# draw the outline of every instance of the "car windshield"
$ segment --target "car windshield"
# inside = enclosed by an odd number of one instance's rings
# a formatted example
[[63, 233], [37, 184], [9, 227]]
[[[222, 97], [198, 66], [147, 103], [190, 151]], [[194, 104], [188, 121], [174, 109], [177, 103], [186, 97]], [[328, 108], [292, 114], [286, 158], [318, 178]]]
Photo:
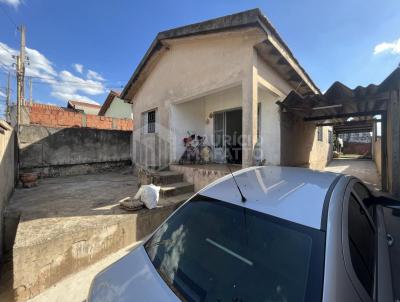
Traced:
[[322, 289], [324, 253], [324, 232], [290, 222], [240, 206], [198, 195], [182, 207], [158, 229], [145, 245], [149, 258], [161, 276], [177, 296], [184, 301], [295, 301], [321, 301]]

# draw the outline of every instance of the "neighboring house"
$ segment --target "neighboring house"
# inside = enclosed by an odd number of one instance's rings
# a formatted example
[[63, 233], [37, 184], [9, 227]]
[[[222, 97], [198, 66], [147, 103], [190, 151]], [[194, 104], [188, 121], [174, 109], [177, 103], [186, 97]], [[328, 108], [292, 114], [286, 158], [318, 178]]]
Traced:
[[68, 100], [67, 108], [70, 108], [83, 113], [88, 114], [96, 115], [99, 113], [101, 106], [96, 104], [93, 104], [85, 102], [74, 100], [70, 100], [69, 102]]
[[103, 116], [118, 118], [123, 118], [132, 119], [132, 106], [128, 103], [124, 102], [120, 97], [119, 99], [120, 93], [115, 91], [111, 90], [101, 108], [98, 114], [98, 115]]
[[[119, 97], [133, 104], [133, 118], [141, 128], [134, 131], [133, 162], [148, 166], [164, 166], [178, 161], [185, 149], [181, 140], [190, 133], [207, 136], [206, 144], [212, 145], [215, 163], [226, 163], [227, 154], [233, 146], [235, 150], [233, 162], [240, 163], [245, 167], [259, 163], [278, 165], [283, 164], [290, 164], [290, 160], [284, 158], [285, 149], [291, 149], [291, 140], [284, 141], [284, 131], [290, 131], [298, 125], [287, 126], [287, 121], [281, 121], [280, 109], [276, 102], [281, 101], [293, 90], [302, 95], [321, 93], [318, 88], [295, 58], [290, 50], [264, 15], [256, 9], [162, 32], [158, 34]], [[319, 130], [313, 125], [302, 125], [298, 126], [307, 128], [303, 136], [292, 138], [304, 142], [304, 149], [297, 152], [307, 152], [307, 160], [294, 164], [319, 168], [324, 166], [330, 160], [331, 144], [329, 140], [329, 126]]]

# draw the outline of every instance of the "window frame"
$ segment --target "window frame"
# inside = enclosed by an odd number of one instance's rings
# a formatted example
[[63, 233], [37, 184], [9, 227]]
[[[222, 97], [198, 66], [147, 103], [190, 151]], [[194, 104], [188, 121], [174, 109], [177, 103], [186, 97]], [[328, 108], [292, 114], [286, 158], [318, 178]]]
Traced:
[[334, 139], [333, 138], [333, 132], [330, 128], [328, 131], [328, 142], [329, 144], [333, 144]]
[[321, 142], [323, 142], [323, 126], [317, 126], [317, 140]]
[[[154, 108], [147, 111], [142, 112], [141, 119], [142, 117], [142, 133], [145, 134], [153, 134], [157, 133], [157, 126], [156, 128], [157, 120], [157, 108]], [[149, 121], [149, 114], [154, 112], [154, 121], [150, 122]], [[149, 128], [152, 126], [152, 129]]]
[[[354, 178], [350, 180], [347, 186], [343, 201], [342, 222], [342, 248], [344, 260], [345, 267], [348, 275], [352, 282], [353, 286], [361, 298], [362, 301], [374, 301], [377, 295], [377, 263], [378, 257], [377, 252], [377, 230], [374, 222], [370, 215], [369, 211], [365, 206], [358, 194], [354, 191], [354, 185], [357, 183], [361, 183], [365, 187], [359, 180]], [[374, 256], [373, 273], [372, 296], [363, 285], [358, 277], [353, 265], [351, 258], [350, 249], [349, 236], [348, 219], [348, 215], [351, 195], [352, 195], [361, 208], [364, 210], [366, 218], [367, 218], [374, 232]], [[371, 192], [367, 189], [369, 193]]]

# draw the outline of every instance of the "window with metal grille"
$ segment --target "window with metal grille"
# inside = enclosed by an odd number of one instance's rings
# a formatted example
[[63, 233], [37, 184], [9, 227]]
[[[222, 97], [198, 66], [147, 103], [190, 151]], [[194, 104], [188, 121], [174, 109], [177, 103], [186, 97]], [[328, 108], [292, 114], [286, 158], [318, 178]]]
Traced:
[[317, 131], [318, 142], [319, 141], [323, 141], [323, 128], [322, 126], [318, 126]]
[[329, 144], [332, 144], [333, 142], [333, 135], [332, 130], [328, 130], [328, 140]]
[[155, 133], [156, 115], [156, 111], [155, 110], [147, 112], [147, 133]]

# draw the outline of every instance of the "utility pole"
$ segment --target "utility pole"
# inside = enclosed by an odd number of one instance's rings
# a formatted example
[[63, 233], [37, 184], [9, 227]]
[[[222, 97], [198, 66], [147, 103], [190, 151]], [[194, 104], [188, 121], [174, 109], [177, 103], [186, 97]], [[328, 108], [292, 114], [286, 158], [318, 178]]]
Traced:
[[11, 76], [9, 71], [8, 76], [7, 84], [6, 97], [6, 119], [9, 123], [10, 119], [10, 76]]
[[21, 34], [20, 51], [20, 63], [21, 83], [21, 100], [23, 105], [25, 105], [24, 91], [25, 91], [24, 87], [25, 79], [25, 61], [26, 57], [25, 52], [25, 46], [26, 42], [25, 37], [25, 27], [26, 26], [22, 25], [20, 27]]
[[17, 83], [17, 126], [18, 132], [19, 132], [21, 109], [21, 81], [20, 68], [21, 70], [20, 63], [20, 56], [16, 56], [16, 61], [17, 61], [16, 65], [17, 69], [16, 73]]
[[29, 77], [29, 103], [31, 107], [33, 103], [32, 92], [32, 77]]
[[24, 87], [25, 65], [25, 25], [20, 25], [19, 29], [21, 33], [20, 50], [20, 54], [16, 57], [17, 61], [17, 114], [17, 118], [18, 132], [21, 121], [21, 107], [24, 103]]

